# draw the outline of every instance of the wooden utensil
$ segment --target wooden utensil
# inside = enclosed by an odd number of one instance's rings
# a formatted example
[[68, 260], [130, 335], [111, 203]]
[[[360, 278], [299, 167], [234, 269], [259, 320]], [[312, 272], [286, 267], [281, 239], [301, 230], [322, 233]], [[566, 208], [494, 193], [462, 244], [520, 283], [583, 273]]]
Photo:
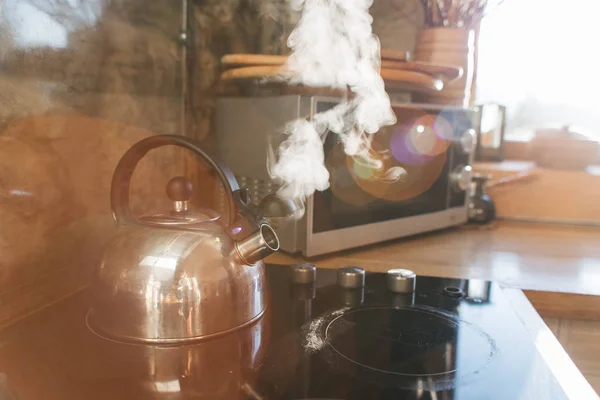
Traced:
[[421, 72], [413, 71], [388, 69], [382, 68], [380, 73], [385, 82], [386, 88], [406, 88], [412, 91], [425, 92], [438, 92], [443, 89], [444, 83], [440, 80], [430, 75]]
[[429, 74], [446, 82], [447, 84], [462, 77], [463, 73], [463, 69], [458, 66], [450, 66], [417, 61], [399, 62], [386, 60], [382, 60], [381, 67], [385, 69], [394, 69], [412, 71], [420, 72]]
[[284, 55], [273, 55], [251, 54], [226, 54], [221, 59], [221, 63], [224, 68], [234, 66], [262, 66], [273, 65], [280, 66], [284, 64], [287, 60], [288, 56]]
[[236, 68], [232, 68], [222, 72], [221, 75], [221, 80], [255, 79], [270, 78], [281, 76], [282, 72], [284, 72], [282, 65], [278, 65], [270, 66], [260, 65], [262, 66], [247, 66]]
[[382, 60], [405, 61], [409, 61], [411, 60], [411, 56], [410, 52], [401, 50], [387, 49], [381, 49], [380, 52], [381, 58]]

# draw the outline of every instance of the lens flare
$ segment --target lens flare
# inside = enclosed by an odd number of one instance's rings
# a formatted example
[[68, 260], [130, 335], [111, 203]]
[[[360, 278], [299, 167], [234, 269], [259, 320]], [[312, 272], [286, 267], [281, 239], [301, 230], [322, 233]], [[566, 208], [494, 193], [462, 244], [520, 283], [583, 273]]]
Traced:
[[421, 165], [413, 166], [399, 166], [397, 170], [398, 174], [393, 181], [388, 181], [384, 179], [372, 179], [366, 180], [360, 179], [353, 174], [356, 184], [365, 192], [379, 199], [396, 202], [413, 198], [425, 192], [431, 188], [439, 178], [446, 162], [446, 152], [434, 157], [430, 157], [428, 162]]
[[420, 135], [414, 128], [421, 125], [415, 125], [413, 121], [405, 124], [397, 126], [391, 136], [389, 143], [389, 147], [392, 154], [395, 159], [402, 164], [415, 166], [422, 165], [429, 161], [430, 157], [426, 154], [421, 153], [415, 148], [410, 136], [414, 129], [415, 135]]
[[327, 153], [326, 162], [332, 178], [331, 191], [336, 198], [352, 205], [366, 205], [376, 200], [395, 202], [407, 200], [425, 193], [439, 180], [447, 160], [447, 151], [452, 141], [453, 133], [451, 124], [444, 118], [417, 109], [412, 118], [403, 124], [383, 128], [372, 138], [368, 160], [357, 156], [347, 156], [340, 146], [336, 146]]
[[430, 161], [430, 158], [446, 152], [454, 135], [452, 125], [443, 117], [430, 114], [425, 114], [400, 126], [396, 127], [390, 141], [390, 148], [394, 156], [399, 162], [411, 165], [422, 165]]
[[407, 145], [415, 152], [419, 154], [428, 155], [433, 151], [437, 144], [438, 140], [432, 128], [433, 127], [426, 127], [423, 125], [418, 125], [410, 130], [406, 138], [408, 142]]
[[443, 116], [427, 114], [415, 120], [416, 128], [412, 130], [409, 136], [414, 149], [419, 153], [431, 156], [440, 154], [448, 149], [454, 134], [452, 126]]
[[372, 178], [375, 174], [376, 170], [374, 166], [361, 162], [361, 160], [357, 158], [353, 158], [353, 163], [352, 170], [355, 175], [361, 179], [368, 179]]
[[326, 165], [331, 177], [331, 182], [330, 189], [334, 197], [347, 204], [355, 206], [363, 206], [376, 200], [376, 198], [361, 189], [356, 183], [355, 175], [352, 170], [348, 165], [348, 160], [353, 161], [351, 157], [347, 156], [341, 146], [334, 146], [327, 154], [326, 161]]
[[454, 136], [454, 132], [452, 124], [445, 118], [441, 115], [438, 114], [434, 119], [433, 124], [433, 129], [435, 133], [438, 138], [445, 141], [449, 141], [453, 140]]

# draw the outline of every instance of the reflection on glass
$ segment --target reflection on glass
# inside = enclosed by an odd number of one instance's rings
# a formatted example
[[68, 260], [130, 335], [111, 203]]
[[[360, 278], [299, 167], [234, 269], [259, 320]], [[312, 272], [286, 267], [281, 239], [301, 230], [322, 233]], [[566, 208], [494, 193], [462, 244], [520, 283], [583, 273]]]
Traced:
[[63, 49], [68, 47], [69, 34], [76, 29], [93, 26], [102, 12], [103, 2], [94, 0], [65, 1], [61, 2], [50, 0], [5, 0], [3, 10], [3, 16], [9, 29], [12, 44], [20, 49], [41, 48], [45, 47], [57, 49]]
[[502, 135], [502, 122], [504, 111], [504, 107], [496, 104], [487, 104], [481, 107], [481, 144], [483, 147], [494, 148], [500, 147]]
[[575, 366], [556, 338], [545, 325], [537, 334], [535, 338], [535, 344], [541, 354], [545, 359], [554, 376], [558, 378], [563, 383], [562, 387], [569, 399], [570, 398], [582, 399], [587, 398], [593, 399], [598, 397], [584, 377], [580, 374]]
[[175, 270], [176, 268], [178, 259], [175, 257], [167, 257], [145, 256], [140, 263], [140, 265], [149, 267], [169, 269], [170, 270]]
[[577, 270], [577, 275], [578, 285], [586, 291], [590, 293], [595, 292], [600, 285], [600, 263], [597, 259], [593, 258], [584, 258], [580, 260]]
[[505, 120], [506, 108], [501, 105], [490, 103], [476, 107], [480, 112], [480, 127], [477, 148], [477, 159], [484, 161], [503, 161], [503, 146], [505, 127]]
[[174, 380], [164, 381], [156, 381], [155, 380], [154, 385], [157, 391], [163, 393], [179, 393], [181, 390], [180, 384], [179, 380], [175, 379]]
[[491, 286], [491, 282], [483, 280], [477, 279], [471, 279], [467, 281], [467, 287], [466, 292], [468, 300], [474, 303], [488, 303], [490, 298]]

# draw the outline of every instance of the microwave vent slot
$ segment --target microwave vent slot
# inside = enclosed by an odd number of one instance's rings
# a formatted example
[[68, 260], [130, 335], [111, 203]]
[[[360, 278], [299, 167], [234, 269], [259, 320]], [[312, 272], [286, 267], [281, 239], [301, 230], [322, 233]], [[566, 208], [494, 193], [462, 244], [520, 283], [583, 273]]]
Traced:
[[[249, 177], [239, 175], [235, 175], [235, 177], [238, 182], [240, 188], [247, 188], [251, 202], [258, 205], [263, 198], [272, 193], [275, 193], [279, 187], [271, 180], [256, 179]], [[217, 203], [216, 207], [218, 212], [221, 213], [227, 212], [227, 198], [225, 192], [225, 190], [220, 182], [216, 182], [217, 186]]]

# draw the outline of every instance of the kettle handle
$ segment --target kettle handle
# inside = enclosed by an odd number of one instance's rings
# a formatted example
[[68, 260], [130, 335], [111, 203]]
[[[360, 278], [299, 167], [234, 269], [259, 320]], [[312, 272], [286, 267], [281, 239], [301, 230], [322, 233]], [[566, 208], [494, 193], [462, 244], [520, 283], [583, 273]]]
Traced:
[[229, 225], [233, 224], [236, 220], [237, 212], [236, 204], [233, 196], [233, 192], [240, 189], [238, 183], [230, 169], [210, 156], [192, 140], [182, 136], [174, 135], [155, 135], [142, 140], [133, 145], [121, 158], [114, 172], [111, 185], [111, 207], [114, 221], [118, 224], [135, 224], [136, 220], [133, 216], [130, 207], [130, 183], [134, 170], [138, 163], [149, 151], [163, 146], [174, 145], [189, 150], [209, 164], [215, 171], [224, 186], [227, 197], [229, 210]]

